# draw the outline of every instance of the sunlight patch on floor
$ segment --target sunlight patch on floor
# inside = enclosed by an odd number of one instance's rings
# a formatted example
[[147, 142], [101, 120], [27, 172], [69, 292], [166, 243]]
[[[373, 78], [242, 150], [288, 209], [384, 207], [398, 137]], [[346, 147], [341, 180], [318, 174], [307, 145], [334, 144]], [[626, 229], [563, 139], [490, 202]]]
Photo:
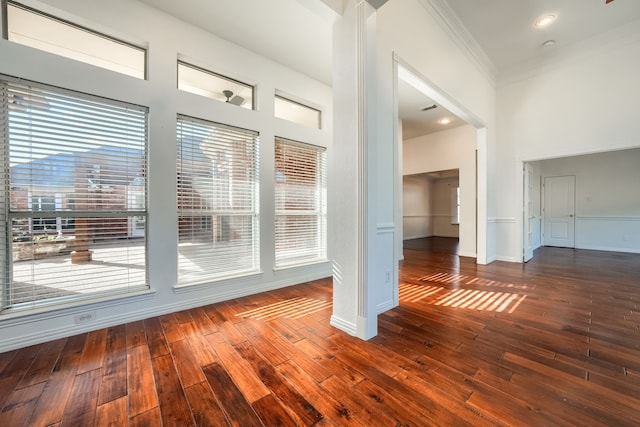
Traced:
[[493, 280], [478, 278], [474, 278], [466, 283], [468, 285], [474, 285], [483, 286], [504, 288], [523, 289], [531, 289], [535, 287], [535, 285], [520, 284], [521, 285]]
[[426, 282], [431, 282], [449, 284], [462, 284], [480, 286], [518, 289], [532, 289], [536, 285], [518, 284], [510, 283], [493, 280], [467, 276], [458, 274], [444, 273], [440, 273], [435, 273], [418, 278], [419, 281]]
[[281, 301], [236, 314], [235, 316], [257, 320], [271, 320], [279, 318], [290, 318], [297, 319], [317, 312], [323, 310], [332, 306], [332, 302], [300, 297]]
[[489, 311], [513, 313], [527, 296], [515, 293], [486, 291], [482, 290], [458, 289], [449, 291], [448, 294], [440, 297], [432, 304], [438, 306], [461, 308], [482, 311]]
[[442, 273], [435, 273], [430, 275], [421, 277], [417, 280], [423, 281], [427, 281], [432, 282], [449, 284], [454, 283], [458, 283], [468, 279], [468, 276], [458, 274]]
[[399, 297], [401, 301], [412, 302], [416, 302], [421, 300], [427, 297], [434, 295], [445, 288], [433, 286], [411, 285], [412, 284], [401, 283], [399, 286]]
[[415, 285], [404, 283], [399, 284], [399, 297], [401, 302], [417, 302], [423, 300], [428, 304], [438, 306], [468, 309], [472, 310], [513, 313], [518, 306], [526, 299], [526, 295], [516, 293], [504, 292], [498, 292], [475, 289], [462, 289], [446, 290], [444, 287]]

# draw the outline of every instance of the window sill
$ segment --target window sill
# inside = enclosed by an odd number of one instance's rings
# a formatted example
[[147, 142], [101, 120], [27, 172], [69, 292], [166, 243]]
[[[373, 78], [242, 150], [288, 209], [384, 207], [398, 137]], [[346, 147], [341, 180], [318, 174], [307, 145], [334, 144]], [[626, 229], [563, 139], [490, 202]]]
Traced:
[[245, 280], [263, 275], [263, 271], [259, 270], [251, 270], [251, 271], [225, 276], [218, 277], [191, 282], [174, 286], [173, 291], [177, 294], [207, 289], [218, 286], [241, 281], [241, 280]]
[[331, 261], [327, 259], [323, 259], [321, 260], [317, 260], [306, 262], [300, 263], [290, 264], [274, 267], [273, 270], [275, 272], [285, 270], [289, 270], [295, 268], [305, 267], [323, 264], [330, 262]]
[[103, 308], [133, 302], [151, 297], [157, 292], [154, 289], [150, 288], [135, 292], [115, 294], [94, 297], [61, 304], [52, 304], [44, 305], [31, 309], [26, 308], [22, 309], [7, 309], [0, 314], [0, 322], [8, 322], [14, 325], [56, 318], [62, 315], [71, 315], [85, 312], [99, 308]]

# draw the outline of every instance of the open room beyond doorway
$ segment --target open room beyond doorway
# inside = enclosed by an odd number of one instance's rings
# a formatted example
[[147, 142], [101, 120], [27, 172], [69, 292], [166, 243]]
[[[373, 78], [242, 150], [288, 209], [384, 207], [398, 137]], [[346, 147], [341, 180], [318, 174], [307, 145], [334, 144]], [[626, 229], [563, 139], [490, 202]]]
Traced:
[[[435, 236], [459, 238], [458, 255], [474, 258], [481, 264], [486, 263], [486, 132], [481, 122], [470, 113], [436, 88], [434, 84], [405, 64], [399, 62], [397, 79], [398, 111], [398, 136], [402, 162], [400, 168], [402, 177], [398, 190], [402, 197], [398, 217], [403, 219], [399, 235], [404, 239]], [[398, 249], [402, 252], [402, 241]]]
[[459, 240], [460, 239], [448, 237], [437, 237], [433, 236], [431, 237], [417, 238], [404, 240], [403, 248], [406, 249], [419, 252], [437, 252], [456, 255], [458, 254]]
[[543, 160], [524, 163], [524, 194], [523, 243], [526, 262], [533, 255], [533, 251], [542, 246], [550, 246], [619, 252], [640, 253], [640, 195], [637, 191], [637, 184], [640, 180], [640, 148], [630, 149]]
[[455, 253], [458, 253], [460, 218], [461, 207], [459, 169], [448, 170], [411, 175], [404, 175], [403, 180], [403, 233], [404, 247], [407, 247], [409, 241], [429, 239], [433, 237], [445, 238], [451, 241], [455, 241]]

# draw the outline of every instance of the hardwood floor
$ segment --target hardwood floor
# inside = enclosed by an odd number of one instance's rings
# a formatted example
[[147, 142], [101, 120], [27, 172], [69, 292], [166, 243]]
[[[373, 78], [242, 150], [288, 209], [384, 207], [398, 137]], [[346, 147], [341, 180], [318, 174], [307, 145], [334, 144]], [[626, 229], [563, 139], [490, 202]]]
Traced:
[[640, 425], [640, 255], [548, 248], [538, 250], [533, 260], [524, 265], [499, 262], [478, 267], [472, 259], [458, 257], [450, 251], [431, 251], [406, 248], [401, 275], [400, 306], [379, 316], [379, 336], [365, 343], [328, 326], [331, 310], [331, 283], [329, 279], [121, 325], [0, 354], [0, 426], [86, 426], [99, 425], [166, 426], [266, 426], [321, 425], [387, 426], [600, 425]]

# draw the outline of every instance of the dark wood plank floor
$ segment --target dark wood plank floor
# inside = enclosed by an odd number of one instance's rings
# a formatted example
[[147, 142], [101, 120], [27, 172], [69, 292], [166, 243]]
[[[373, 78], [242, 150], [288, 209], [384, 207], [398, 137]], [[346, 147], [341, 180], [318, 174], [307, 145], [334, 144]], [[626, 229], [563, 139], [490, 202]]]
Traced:
[[620, 426], [640, 424], [640, 255], [547, 248], [538, 250], [534, 259], [525, 265], [496, 262], [488, 266], [477, 266], [472, 259], [457, 257], [452, 251], [429, 251], [424, 247], [405, 250], [400, 287], [400, 306], [379, 316], [379, 336], [365, 343], [328, 326], [331, 310], [331, 283], [328, 279], [118, 326], [0, 354], [0, 426], [91, 426], [95, 425], [168, 426], [268, 426], [321, 425], [388, 426], [599, 425]]

